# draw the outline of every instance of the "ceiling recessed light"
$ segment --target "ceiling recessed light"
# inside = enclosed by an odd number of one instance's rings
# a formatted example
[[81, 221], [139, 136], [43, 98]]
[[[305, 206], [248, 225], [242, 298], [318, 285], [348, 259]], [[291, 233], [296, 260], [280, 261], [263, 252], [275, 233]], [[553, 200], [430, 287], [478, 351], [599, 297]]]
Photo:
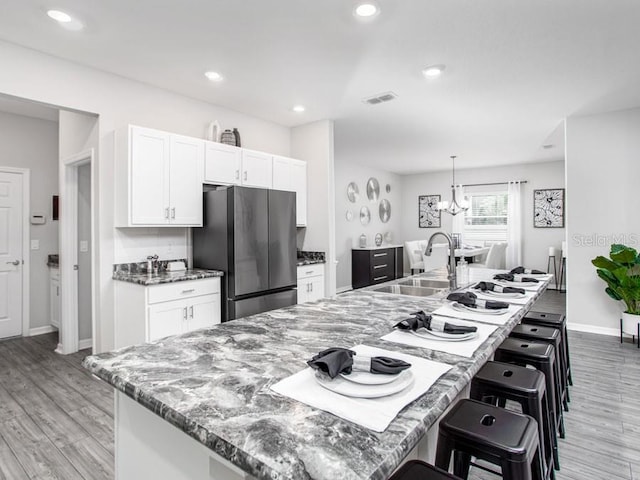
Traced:
[[297, 113], [301, 113], [305, 111], [305, 107], [302, 105], [295, 105], [292, 109], [293, 111]]
[[208, 71], [204, 74], [210, 81], [217, 82], [222, 81], [223, 79], [222, 75], [217, 72], [213, 71]]
[[58, 10], [47, 10], [47, 15], [51, 18], [61, 23], [68, 23], [72, 21], [72, 17], [68, 14], [62, 11]]
[[362, 18], [371, 18], [377, 15], [380, 11], [379, 7], [375, 2], [371, 1], [366, 1], [368, 2], [363, 2], [356, 5], [354, 9], [354, 16]]
[[423, 75], [427, 78], [436, 78], [440, 76], [443, 72], [445, 68], [445, 65], [432, 65], [427, 67], [422, 70]]

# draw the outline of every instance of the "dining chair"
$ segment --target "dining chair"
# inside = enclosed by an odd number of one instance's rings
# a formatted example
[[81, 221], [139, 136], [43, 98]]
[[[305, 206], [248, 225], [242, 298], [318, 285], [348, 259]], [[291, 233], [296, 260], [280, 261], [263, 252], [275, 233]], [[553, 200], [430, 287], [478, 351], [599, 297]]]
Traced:
[[424, 271], [432, 270], [444, 267], [448, 264], [448, 244], [434, 244], [432, 247], [432, 251], [430, 256], [425, 255], [426, 245], [422, 252], [422, 259], [423, 267]]
[[424, 247], [420, 245], [422, 241], [408, 241], [404, 243], [404, 249], [407, 254], [409, 262], [409, 266], [411, 274], [413, 274], [415, 270], [421, 271], [424, 269], [424, 265], [422, 255], [426, 247], [426, 242], [424, 242]]
[[507, 244], [508, 243], [504, 242], [492, 244], [489, 251], [485, 262], [481, 263], [476, 262], [469, 264], [469, 267], [474, 268], [505, 269], [506, 259], [506, 252]]

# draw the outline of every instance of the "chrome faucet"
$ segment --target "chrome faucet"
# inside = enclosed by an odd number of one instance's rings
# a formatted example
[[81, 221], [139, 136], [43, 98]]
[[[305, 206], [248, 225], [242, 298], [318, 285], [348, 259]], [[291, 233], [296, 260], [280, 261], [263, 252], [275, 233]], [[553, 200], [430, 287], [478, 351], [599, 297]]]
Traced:
[[457, 288], [456, 268], [455, 263], [455, 252], [452, 239], [449, 235], [443, 232], [439, 231], [434, 233], [429, 239], [426, 248], [425, 252], [424, 252], [426, 256], [430, 256], [432, 252], [432, 247], [434, 238], [439, 235], [443, 236], [447, 241], [449, 245], [449, 252], [450, 256], [449, 263], [447, 266], [448, 272], [448, 278], [451, 291]]

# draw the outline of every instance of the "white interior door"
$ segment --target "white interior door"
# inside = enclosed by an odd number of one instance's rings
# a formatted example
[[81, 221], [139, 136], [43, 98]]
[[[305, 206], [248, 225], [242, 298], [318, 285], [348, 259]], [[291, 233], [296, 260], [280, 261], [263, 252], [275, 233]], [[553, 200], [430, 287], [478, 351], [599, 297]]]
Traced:
[[0, 338], [20, 335], [22, 331], [22, 281], [23, 269], [22, 262], [23, 182], [22, 174], [0, 172]]

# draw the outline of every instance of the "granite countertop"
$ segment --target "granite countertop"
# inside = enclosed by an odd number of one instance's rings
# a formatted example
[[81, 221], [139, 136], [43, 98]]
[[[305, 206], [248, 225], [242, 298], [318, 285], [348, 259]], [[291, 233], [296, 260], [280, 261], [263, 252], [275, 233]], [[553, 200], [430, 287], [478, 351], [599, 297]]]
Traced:
[[[385, 479], [397, 467], [488, 359], [537, 298], [521, 309], [503, 326], [499, 326], [471, 358], [426, 349], [404, 346], [380, 340], [400, 319], [417, 310], [433, 311], [444, 302], [444, 295], [423, 298], [375, 292], [365, 289], [345, 293], [335, 298], [285, 308], [221, 324], [215, 327], [86, 358], [82, 364], [93, 373], [246, 472], [260, 479]], [[377, 433], [273, 392], [269, 386], [307, 367], [304, 361], [329, 346], [351, 347], [362, 343], [450, 364], [454, 367], [439, 379], [427, 393], [403, 409], [384, 432]], [[443, 277], [427, 273], [419, 277]]]
[[132, 273], [120, 271], [114, 272], [112, 278], [115, 280], [133, 283], [146, 286], [200, 279], [223, 276], [223, 272], [215, 270], [195, 269], [189, 269], [181, 271], [163, 271], [157, 274], [137, 273]]
[[298, 258], [297, 260], [297, 264], [298, 266], [302, 266], [316, 264], [323, 264], [327, 262], [323, 259], [314, 259]]
[[354, 247], [351, 249], [356, 250], [375, 250], [384, 249], [395, 248], [399, 248], [403, 247], [403, 245], [395, 244], [383, 244], [379, 246], [371, 245], [364, 247]]

